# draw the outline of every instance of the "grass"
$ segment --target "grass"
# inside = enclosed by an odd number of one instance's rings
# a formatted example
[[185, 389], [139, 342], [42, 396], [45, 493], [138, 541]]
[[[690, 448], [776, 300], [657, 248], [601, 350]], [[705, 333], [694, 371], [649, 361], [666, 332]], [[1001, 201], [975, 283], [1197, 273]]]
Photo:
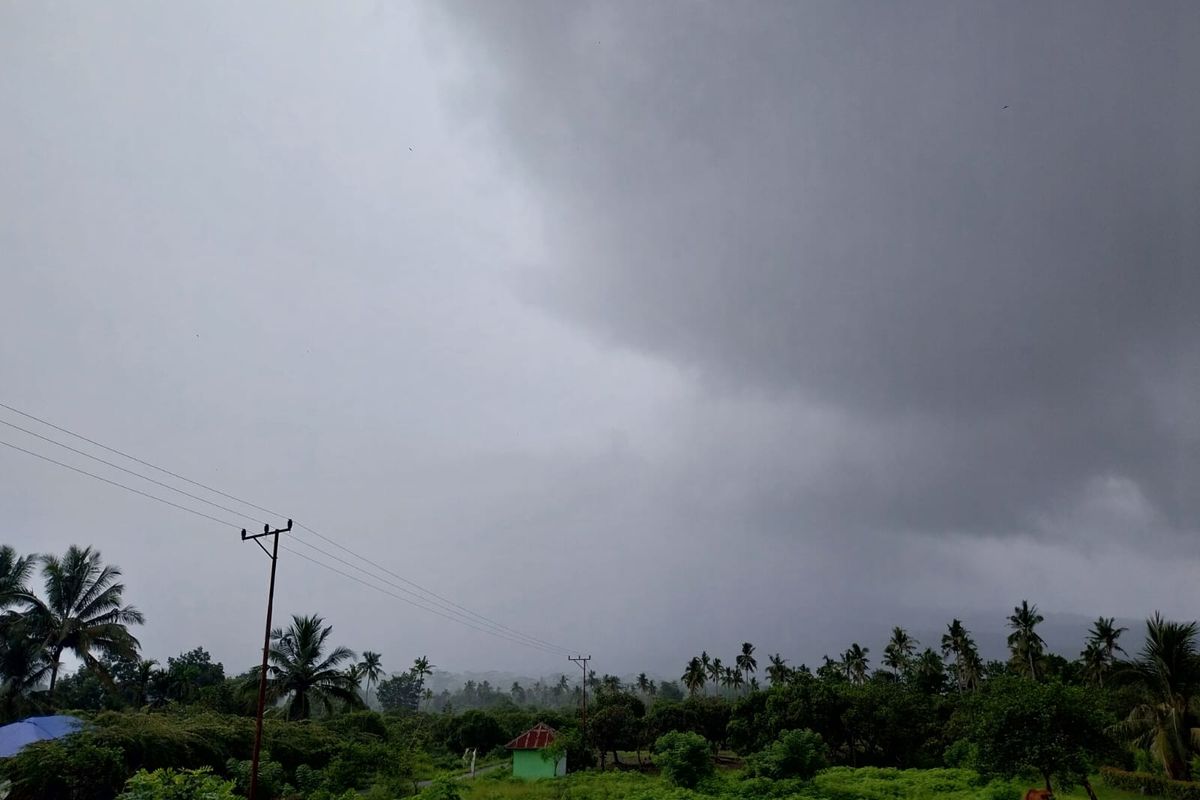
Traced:
[[[527, 782], [514, 780], [506, 776], [484, 776], [462, 784], [463, 800], [749, 800], [749, 795], [774, 796], [775, 800], [1000, 800], [1021, 800], [1027, 787], [1020, 781], [980, 786], [972, 774], [959, 770], [892, 770], [835, 768], [819, 776], [813, 784], [800, 786], [781, 783], [772, 792], [767, 786], [747, 784], [730, 775], [720, 778], [700, 792], [669, 788], [658, 776], [633, 773], [577, 773], [566, 778]], [[1108, 787], [1095, 778], [1092, 782], [1099, 800], [1146, 800], [1146, 796]], [[1056, 792], [1057, 800], [1088, 800], [1081, 786], [1069, 792]]]

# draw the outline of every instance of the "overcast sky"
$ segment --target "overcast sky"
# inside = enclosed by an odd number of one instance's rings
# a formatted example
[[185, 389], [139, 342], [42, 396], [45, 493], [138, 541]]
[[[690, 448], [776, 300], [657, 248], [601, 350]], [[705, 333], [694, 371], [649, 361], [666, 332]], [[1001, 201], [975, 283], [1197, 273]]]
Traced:
[[[497, 2], [448, 3], [4, 3], [0, 14], [0, 401], [295, 519], [462, 606], [561, 647], [592, 652], [598, 671], [677, 673], [700, 648], [729, 656], [743, 639], [809, 664], [857, 639], [878, 655], [893, 623], [923, 630], [957, 616], [982, 631], [1024, 597], [1055, 615], [1200, 616], [1200, 7], [1196, 3]], [[28, 552], [90, 543], [126, 571], [127, 599], [145, 612], [144, 651], [158, 660], [201, 643], [238, 671], [258, 657], [268, 560], [229, 528], [0, 447], [0, 539]], [[346, 646], [380, 651], [392, 669], [423, 653], [442, 668], [559, 672], [565, 659], [458, 626], [284, 552], [280, 565], [277, 614], [322, 612]], [[1, 439], [255, 529], [262, 515], [236, 518], [0, 425]]]

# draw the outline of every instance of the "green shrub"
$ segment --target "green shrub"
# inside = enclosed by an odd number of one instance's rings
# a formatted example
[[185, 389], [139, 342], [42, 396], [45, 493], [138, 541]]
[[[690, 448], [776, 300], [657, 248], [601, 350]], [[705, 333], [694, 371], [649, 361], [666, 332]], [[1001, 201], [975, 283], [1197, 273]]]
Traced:
[[712, 775], [715, 770], [706, 739], [696, 733], [671, 732], [660, 737], [655, 744], [654, 762], [661, 770], [663, 778], [671, 785], [686, 788], [694, 788], [704, 779]]
[[1109, 786], [1131, 792], [1167, 798], [1171, 800], [1200, 800], [1200, 782], [1171, 780], [1162, 775], [1142, 772], [1129, 772], [1109, 767], [1101, 767], [1100, 772], [1102, 781]]
[[747, 760], [747, 771], [750, 775], [774, 779], [796, 778], [809, 779], [819, 770], [826, 766], [825, 745], [819, 734], [807, 729], [791, 731], [784, 730], [776, 740]]
[[[260, 797], [275, 797], [281, 793], [285, 783], [283, 766], [277, 762], [268, 760], [265, 751], [259, 764], [258, 785], [258, 792]], [[252, 762], [248, 760], [230, 759], [226, 765], [226, 772], [233, 778], [238, 792], [244, 796], [248, 793], [250, 781]]]
[[126, 782], [124, 791], [116, 800], [234, 800], [234, 784], [216, 777], [207, 769], [177, 771], [169, 769], [162, 769], [151, 772], [140, 770]]
[[110, 800], [122, 787], [128, 775], [120, 749], [100, 745], [94, 736], [85, 733], [69, 736], [62, 739], [32, 744], [13, 757], [3, 761], [3, 775], [13, 783], [7, 800], [44, 800], [49, 797], [64, 800]]
[[461, 795], [457, 783], [451, 779], [445, 778], [440, 778], [435, 780], [420, 793], [420, 800], [461, 800]]
[[828, 800], [922, 800], [1020, 800], [1024, 792], [1020, 783], [1013, 781], [999, 781], [985, 782], [975, 771], [959, 769], [926, 769], [862, 768], [836, 767], [819, 772], [812, 781], [817, 794]]

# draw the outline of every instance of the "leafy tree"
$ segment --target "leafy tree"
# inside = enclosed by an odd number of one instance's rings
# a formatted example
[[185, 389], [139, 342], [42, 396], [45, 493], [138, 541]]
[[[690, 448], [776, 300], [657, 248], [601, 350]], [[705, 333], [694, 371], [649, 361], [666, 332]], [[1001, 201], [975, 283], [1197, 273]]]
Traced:
[[215, 777], [207, 767], [194, 770], [159, 769], [152, 772], [140, 770], [127, 780], [123, 791], [116, 800], [235, 800], [234, 783]]
[[192, 702], [203, 689], [223, 684], [226, 678], [223, 664], [213, 661], [209, 652], [204, 647], [197, 647], [173, 657], [168, 657], [167, 664], [162, 680], [162, 690], [167, 698], [183, 702]]
[[913, 666], [913, 683], [926, 693], [941, 693], [945, 688], [946, 679], [943, 658], [930, 648], [926, 648], [916, 659]]
[[782, 731], [777, 740], [747, 759], [747, 772], [752, 775], [778, 780], [792, 778], [809, 779], [826, 766], [825, 745], [820, 735], [808, 729]]
[[1142, 691], [1142, 701], [1134, 707], [1125, 721], [1114, 727], [1113, 732], [1128, 743], [1146, 748], [1161, 764], [1167, 776], [1174, 780], [1188, 780], [1191, 776], [1191, 758], [1200, 742], [1200, 724], [1193, 710], [1193, 702], [1200, 688], [1200, 654], [1197, 649], [1198, 628], [1196, 623], [1169, 622], [1157, 613], [1147, 621], [1146, 641], [1136, 660], [1121, 675]]
[[377, 691], [377, 698], [382, 708], [386, 711], [415, 710], [418, 706], [422, 691], [419, 681], [412, 671], [397, 674], [380, 682]]
[[1002, 678], [990, 682], [974, 708], [970, 739], [977, 748], [977, 764], [984, 773], [1014, 778], [1029, 771], [1041, 776], [1048, 791], [1053, 791], [1053, 779], [1065, 788], [1081, 782], [1094, 799], [1088, 779], [1097, 758], [1111, 751], [1112, 745], [1105, 732], [1109, 722], [1091, 695], [1084, 689], [1055, 682], [1041, 684], [1025, 678]]
[[596, 708], [589, 720], [588, 733], [601, 758], [601, 768], [605, 768], [607, 752], [611, 752], [615, 763], [620, 764], [618, 750], [638, 750], [640, 755], [644, 727], [641, 721], [645, 715], [645, 707], [641, 700], [631, 694], [605, 692], [598, 700]]
[[704, 779], [711, 776], [714, 771], [714, 765], [704, 738], [694, 733], [674, 732], [663, 735], [655, 743], [654, 763], [660, 768], [664, 780], [671, 785], [689, 789], [694, 788]]
[[447, 736], [446, 743], [451, 752], [460, 753], [470, 747], [485, 753], [506, 741], [506, 735], [496, 718], [490, 714], [479, 710], [469, 710], [454, 720]]
[[119, 567], [102, 565], [100, 552], [72, 545], [62, 558], [50, 555], [41, 556], [46, 600], [30, 594], [27, 599], [35, 629], [45, 637], [47, 655], [50, 665], [48, 699], [52, 703], [62, 654], [68, 650], [103, 679], [109, 680], [96, 655], [108, 654], [133, 657], [140, 644], [126, 626], [144, 623], [144, 617], [135, 607], [121, 604], [125, 586], [117, 581], [121, 574]]
[[1007, 641], [1014, 666], [1034, 680], [1038, 679], [1038, 661], [1044, 652], [1045, 642], [1036, 631], [1036, 626], [1045, 620], [1039, 612], [1036, 605], [1030, 605], [1027, 600], [1022, 600], [1021, 605], [1014, 608], [1014, 612], [1008, 619], [1008, 624], [1011, 631]]
[[[335, 709], [335, 702], [354, 708], [362, 706], [354, 679], [338, 666], [354, 657], [353, 652], [344, 647], [337, 647], [325, 654], [328, 639], [333, 629], [318, 615], [306, 616], [294, 615], [289, 628], [272, 630], [267, 683], [267, 695], [270, 702], [284, 701], [284, 714], [288, 719], [297, 720], [311, 718], [315, 705], [330, 715]], [[257, 685], [258, 668], [250, 674], [249, 685]]]

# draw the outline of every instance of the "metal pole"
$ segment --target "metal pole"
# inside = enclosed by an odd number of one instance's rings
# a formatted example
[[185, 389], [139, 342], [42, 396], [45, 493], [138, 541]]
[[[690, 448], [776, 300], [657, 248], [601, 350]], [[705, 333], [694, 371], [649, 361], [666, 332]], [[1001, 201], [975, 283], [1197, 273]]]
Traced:
[[262, 537], [273, 536], [273, 544], [271, 552], [267, 553], [271, 561], [271, 566], [262, 658], [258, 689], [255, 738], [253, 747], [248, 800], [255, 800], [258, 781], [264, 717], [269, 653], [272, 625], [273, 603], [278, 555], [279, 534], [292, 529], [292, 521], [288, 520], [286, 528], [273, 530], [268, 526], [264, 526], [264, 533], [247, 537], [246, 530], [242, 531], [242, 540], [253, 539], [265, 553], [266, 549], [257, 540]]

